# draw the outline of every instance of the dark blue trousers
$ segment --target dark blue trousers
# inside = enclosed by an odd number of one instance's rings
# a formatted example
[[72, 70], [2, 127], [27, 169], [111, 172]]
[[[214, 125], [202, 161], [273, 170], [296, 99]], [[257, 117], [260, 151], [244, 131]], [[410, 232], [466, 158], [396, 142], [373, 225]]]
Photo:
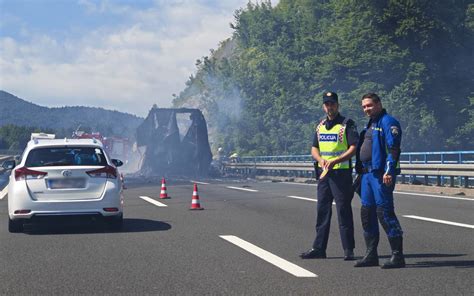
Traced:
[[354, 249], [355, 245], [354, 238], [354, 232], [353, 217], [351, 203], [354, 193], [352, 189], [352, 174], [350, 169], [343, 169], [339, 170], [332, 170], [322, 179], [319, 182], [317, 190], [318, 199], [317, 206], [316, 237], [312, 247], [326, 251], [329, 236], [332, 211], [332, 202], [335, 201], [339, 225], [339, 231], [343, 249]]
[[379, 228], [378, 221], [382, 226], [389, 237], [395, 237], [402, 236], [403, 232], [400, 224], [395, 214], [394, 209], [393, 194], [396, 178], [393, 178], [393, 182], [391, 186], [384, 185], [382, 181], [383, 175], [383, 171], [373, 171], [362, 175], [361, 186], [361, 218], [365, 236], [366, 235], [373, 236], [379, 236]]

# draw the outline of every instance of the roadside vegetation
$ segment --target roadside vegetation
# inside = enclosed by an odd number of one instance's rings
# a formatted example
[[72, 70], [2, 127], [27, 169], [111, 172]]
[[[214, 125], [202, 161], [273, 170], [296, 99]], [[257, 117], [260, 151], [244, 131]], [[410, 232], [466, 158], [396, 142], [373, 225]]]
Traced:
[[369, 91], [379, 93], [387, 110], [400, 119], [404, 133], [403, 151], [464, 150], [473, 148], [474, 136], [474, 3], [466, 0], [362, 0], [358, 1], [348, 0], [281, 0], [275, 8], [267, 0], [257, 4], [248, 4], [246, 8], [235, 12], [234, 33], [231, 39], [223, 41], [217, 50], [211, 50], [211, 56], [196, 60], [197, 73], [189, 78], [183, 91], [175, 97], [173, 105], [198, 107], [204, 110], [210, 128], [212, 148], [223, 147], [226, 153], [238, 152], [242, 155], [308, 154], [315, 126], [322, 116], [321, 99], [323, 91], [332, 90], [339, 94], [343, 114], [354, 119], [360, 130], [366, 122], [360, 107], [360, 97]]

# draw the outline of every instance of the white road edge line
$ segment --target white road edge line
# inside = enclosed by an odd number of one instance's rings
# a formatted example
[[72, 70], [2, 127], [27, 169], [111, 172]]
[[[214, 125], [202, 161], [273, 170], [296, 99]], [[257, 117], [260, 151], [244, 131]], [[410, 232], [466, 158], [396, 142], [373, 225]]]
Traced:
[[8, 184], [0, 193], [0, 200], [2, 200], [8, 193]]
[[[318, 201], [317, 199], [313, 199], [304, 197], [296, 196], [286, 196], [290, 198], [291, 198], [304, 200], [316, 202]], [[336, 203], [334, 202], [331, 203], [334, 205], [336, 205]]]
[[317, 275], [292, 263], [273, 254], [259, 247], [237, 237], [232, 235], [220, 235], [221, 238], [235, 245], [256, 256], [297, 277], [318, 277]]
[[139, 198], [140, 198], [159, 207], [167, 207], [167, 205], [157, 201], [149, 197], [145, 196], [139, 196]]
[[189, 182], [193, 183], [205, 185], [209, 185], [211, 183], [201, 182], [192, 180]]
[[245, 188], [236, 187], [230, 186], [226, 186], [226, 188], [239, 190], [253, 192], [258, 192], [258, 190], [251, 189]]
[[436, 219], [424, 217], [422, 217], [414, 215], [403, 215], [403, 217], [409, 218], [426, 221], [444, 224], [462, 227], [473, 229], [474, 229], [474, 225], [460, 223], [443, 220]]
[[434, 195], [428, 194], [416, 193], [406, 192], [394, 191], [395, 194], [400, 194], [411, 195], [420, 196], [435, 197], [447, 199], [451, 199], [462, 200], [474, 201], [474, 199], [472, 198], [454, 197], [450, 196]]

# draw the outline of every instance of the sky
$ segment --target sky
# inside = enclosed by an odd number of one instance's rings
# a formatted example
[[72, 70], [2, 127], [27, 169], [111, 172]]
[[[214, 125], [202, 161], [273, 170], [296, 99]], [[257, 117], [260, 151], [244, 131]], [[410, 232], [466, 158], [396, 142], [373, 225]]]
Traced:
[[[183, 90], [189, 77], [196, 72], [195, 60], [210, 55], [210, 49], [217, 49], [220, 42], [232, 36], [230, 25], [234, 20], [234, 12], [247, 4], [249, 0], [0, 0], [0, 89], [32, 103], [49, 107], [72, 106], [85, 106], [100, 107], [145, 117], [154, 103], [163, 108], [171, 107], [173, 96]], [[276, 5], [278, 1], [272, 0], [272, 6]]]

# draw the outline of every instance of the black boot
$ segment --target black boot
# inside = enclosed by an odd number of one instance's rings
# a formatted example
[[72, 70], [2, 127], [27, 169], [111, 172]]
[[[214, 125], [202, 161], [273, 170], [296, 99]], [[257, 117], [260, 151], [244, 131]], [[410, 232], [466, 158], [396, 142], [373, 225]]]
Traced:
[[400, 268], [404, 268], [405, 266], [405, 261], [403, 253], [403, 240], [402, 236], [397, 236], [399, 237], [388, 237], [389, 241], [392, 251], [392, 257], [381, 266], [382, 269]]
[[362, 259], [357, 261], [354, 267], [363, 267], [378, 266], [379, 264], [378, 256], [377, 251], [377, 247], [379, 242], [379, 238], [378, 234], [377, 236], [364, 235], [364, 237], [367, 249], [366, 254]]
[[344, 251], [344, 261], [348, 261], [355, 260], [354, 255], [353, 249], [347, 249], [345, 250]]
[[326, 252], [320, 249], [314, 248], [311, 249], [299, 255], [303, 259], [325, 259], [326, 257]]

